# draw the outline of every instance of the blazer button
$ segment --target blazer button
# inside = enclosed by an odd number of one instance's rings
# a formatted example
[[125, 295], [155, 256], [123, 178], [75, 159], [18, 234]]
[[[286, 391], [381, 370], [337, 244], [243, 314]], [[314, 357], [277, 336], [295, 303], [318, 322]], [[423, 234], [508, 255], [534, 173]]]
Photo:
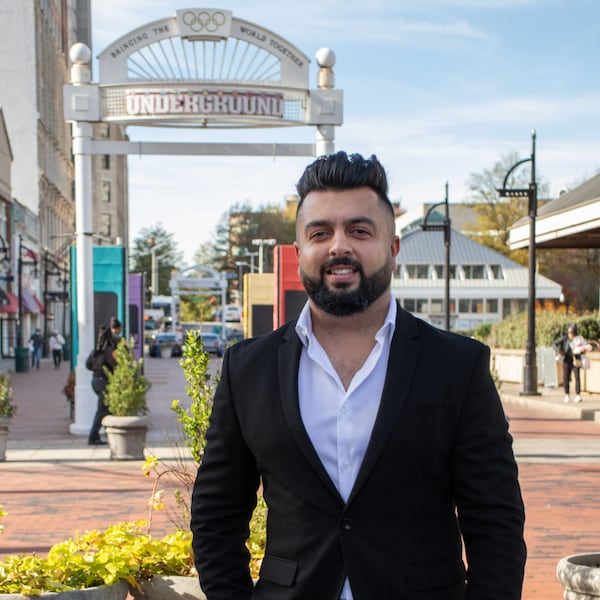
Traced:
[[352, 523], [350, 519], [343, 519], [342, 524], [342, 529], [346, 531], [350, 531], [352, 528]]

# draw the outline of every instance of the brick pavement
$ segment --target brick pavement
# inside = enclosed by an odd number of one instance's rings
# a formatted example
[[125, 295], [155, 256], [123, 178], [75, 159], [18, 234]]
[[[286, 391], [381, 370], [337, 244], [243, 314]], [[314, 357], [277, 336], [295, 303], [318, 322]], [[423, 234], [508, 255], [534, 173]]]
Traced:
[[[120, 520], [145, 519], [153, 481], [142, 477], [140, 461], [110, 462], [106, 448], [89, 448], [84, 440], [68, 433], [68, 406], [60, 392], [68, 370], [57, 373], [47, 361], [39, 371], [13, 375], [15, 398], [20, 407], [11, 429], [8, 460], [0, 465], [0, 502], [9, 514], [4, 520], [5, 532], [0, 537], [0, 555], [13, 552], [45, 552], [51, 544], [64, 539], [80, 529], [103, 528]], [[595, 410], [600, 411], [600, 397], [585, 396], [582, 405], [563, 405], [561, 390], [542, 389], [541, 397], [519, 397], [519, 386], [504, 384], [502, 391], [515, 445], [527, 515], [526, 537], [529, 550], [523, 596], [524, 600], [561, 599], [562, 592], [555, 575], [556, 562], [567, 554], [600, 550], [600, 527], [598, 523], [597, 490], [600, 479], [600, 423], [593, 421]], [[147, 375], [154, 383], [149, 400], [154, 417], [150, 441], [158, 454], [167, 453], [170, 445], [164, 440], [178, 429], [168, 406], [174, 397], [185, 399], [184, 382], [176, 360], [148, 359], [146, 363]], [[166, 515], [159, 515], [155, 524], [155, 533], [161, 533], [171, 526]]]

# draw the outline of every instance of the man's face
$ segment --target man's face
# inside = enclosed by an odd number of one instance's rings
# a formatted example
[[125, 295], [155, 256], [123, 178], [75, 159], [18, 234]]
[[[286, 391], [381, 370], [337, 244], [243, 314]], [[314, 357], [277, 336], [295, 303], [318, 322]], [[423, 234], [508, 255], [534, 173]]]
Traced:
[[362, 187], [354, 189], [339, 191], [313, 191], [306, 196], [297, 217], [295, 246], [299, 260], [301, 280], [310, 298], [317, 307], [334, 316], [346, 316], [363, 311], [389, 289], [391, 277], [399, 249], [399, 239], [395, 236], [393, 218], [384, 204], [370, 188]]

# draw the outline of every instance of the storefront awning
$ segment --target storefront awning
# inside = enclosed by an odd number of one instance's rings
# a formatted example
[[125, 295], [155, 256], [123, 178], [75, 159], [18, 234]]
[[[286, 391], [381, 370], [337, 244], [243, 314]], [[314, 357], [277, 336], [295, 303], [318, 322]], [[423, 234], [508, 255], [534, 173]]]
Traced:
[[34, 295], [33, 297], [35, 301], [38, 306], [38, 311], [39, 313], [43, 313], [45, 312], [45, 308], [43, 303]]
[[5, 290], [0, 289], [0, 312], [9, 313], [13, 314], [18, 312], [18, 297], [11, 293]]
[[39, 313], [44, 311], [42, 306], [40, 311], [40, 305], [31, 291], [27, 288], [22, 288], [21, 293], [23, 304], [23, 313]]

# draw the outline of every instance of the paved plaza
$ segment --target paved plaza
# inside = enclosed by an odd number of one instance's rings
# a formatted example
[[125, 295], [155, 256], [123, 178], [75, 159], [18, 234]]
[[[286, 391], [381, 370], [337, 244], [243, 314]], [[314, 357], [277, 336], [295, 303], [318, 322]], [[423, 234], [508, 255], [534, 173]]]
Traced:
[[[12, 374], [14, 397], [20, 408], [11, 425], [6, 462], [0, 464], [0, 503], [9, 514], [3, 520], [5, 531], [0, 536], [0, 555], [11, 553], [45, 552], [54, 543], [72, 536], [75, 532], [95, 528], [102, 529], [114, 523], [148, 518], [147, 505], [156, 476], [145, 477], [141, 470], [142, 461], [111, 462], [107, 447], [88, 447], [85, 438], [69, 434], [69, 407], [62, 390], [67, 378], [68, 365], [55, 370], [49, 360], [43, 360], [40, 370]], [[527, 513], [527, 540], [529, 553], [523, 600], [561, 599], [562, 592], [555, 575], [556, 562], [564, 555], [600, 550], [598, 491], [600, 480], [600, 422], [593, 421], [596, 410], [600, 416], [600, 397], [584, 395], [581, 405], [563, 404], [561, 390], [540, 388], [540, 396], [519, 396], [520, 385], [503, 384], [502, 393], [513, 436]], [[146, 374], [153, 384], [148, 396], [152, 422], [148, 438], [148, 451], [164, 458], [175, 460], [181, 453], [174, 448], [181, 443], [178, 424], [170, 406], [173, 399], [187, 400], [184, 376], [177, 359], [148, 359], [146, 363]], [[173, 527], [167, 515], [154, 513], [153, 530], [158, 535]], [[14, 370], [14, 363], [5, 361], [3, 366]]]

